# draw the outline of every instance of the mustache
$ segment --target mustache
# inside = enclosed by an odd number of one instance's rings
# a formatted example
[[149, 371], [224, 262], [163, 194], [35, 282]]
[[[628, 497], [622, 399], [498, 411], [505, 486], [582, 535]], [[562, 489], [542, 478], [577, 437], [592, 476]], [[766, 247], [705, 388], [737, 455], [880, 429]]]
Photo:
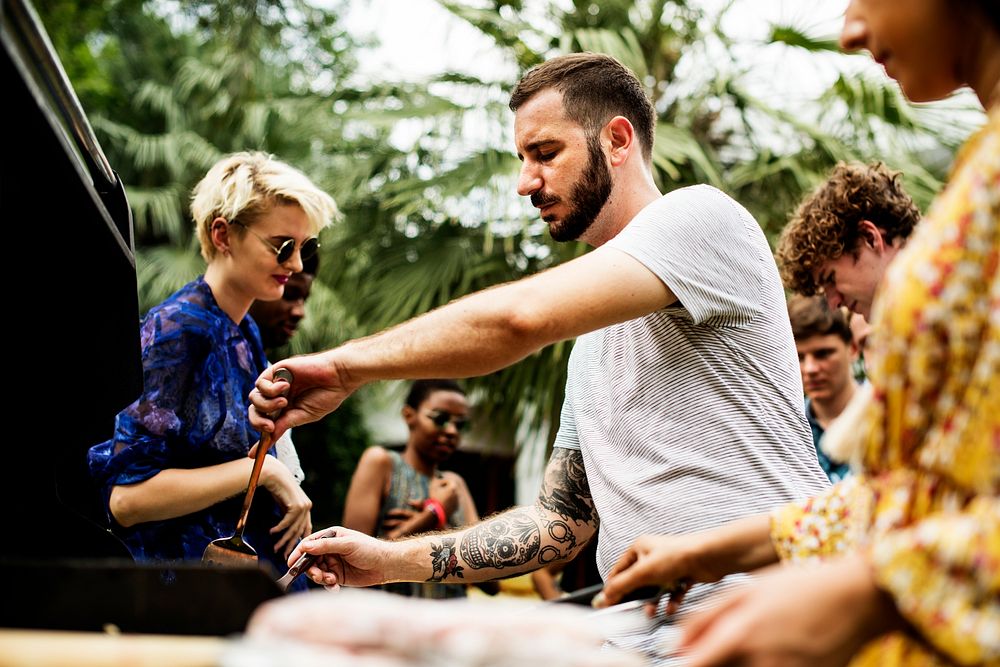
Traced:
[[536, 192], [531, 195], [530, 198], [531, 203], [534, 207], [539, 208], [553, 204], [559, 201], [558, 197], [550, 195], [545, 195], [540, 192]]

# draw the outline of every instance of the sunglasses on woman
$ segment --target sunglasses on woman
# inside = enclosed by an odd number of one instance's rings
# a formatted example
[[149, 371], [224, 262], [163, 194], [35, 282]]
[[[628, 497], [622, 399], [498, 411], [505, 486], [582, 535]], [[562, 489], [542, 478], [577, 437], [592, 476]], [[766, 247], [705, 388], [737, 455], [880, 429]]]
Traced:
[[[255, 236], [271, 249], [276, 255], [278, 265], [283, 264], [291, 258], [295, 249], [295, 240], [290, 238], [283, 242], [280, 246], [276, 246], [264, 237], [255, 232], [245, 224], [237, 220], [232, 220], [230, 224], [237, 224]], [[320, 247], [319, 241], [317, 237], [311, 237], [303, 241], [299, 249], [300, 257], [303, 261], [315, 255]]]
[[446, 412], [433, 412], [425, 414], [434, 424], [438, 429], [444, 429], [449, 422], [453, 424], [458, 432], [464, 432], [470, 425], [468, 420], [462, 417], [459, 417]]

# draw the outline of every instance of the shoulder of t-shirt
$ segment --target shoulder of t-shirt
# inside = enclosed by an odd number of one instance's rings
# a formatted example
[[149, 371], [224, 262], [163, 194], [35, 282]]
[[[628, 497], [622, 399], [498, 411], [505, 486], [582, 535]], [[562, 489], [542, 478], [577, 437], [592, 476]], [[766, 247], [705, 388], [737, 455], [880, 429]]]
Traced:
[[[743, 229], [743, 223], [754, 220], [746, 209], [726, 193], [711, 185], [701, 184], [676, 189], [667, 193], [636, 216], [635, 222], [640, 222], [645, 219], [665, 216], [675, 223], [686, 219], [698, 225], [700, 229], [707, 232], [707, 225], [714, 222], [717, 227], [728, 230]], [[740, 221], [740, 226], [731, 225], [732, 221]]]

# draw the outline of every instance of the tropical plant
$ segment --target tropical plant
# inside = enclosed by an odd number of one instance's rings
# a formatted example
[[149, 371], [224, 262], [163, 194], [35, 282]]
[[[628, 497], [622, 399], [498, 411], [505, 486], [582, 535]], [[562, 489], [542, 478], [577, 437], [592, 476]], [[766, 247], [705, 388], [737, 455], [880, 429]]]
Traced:
[[[646, 84], [659, 116], [653, 159], [656, 182], [664, 191], [696, 183], [709, 183], [730, 193], [754, 214], [770, 238], [776, 237], [796, 202], [840, 160], [882, 160], [905, 172], [905, 183], [921, 206], [938, 190], [949, 156], [970, 127], [950, 122], [946, 111], [911, 107], [891, 83], [853, 75], [851, 57], [837, 56], [836, 65], [842, 73], [817, 99], [799, 109], [750, 85], [751, 67], [739, 63], [733, 40], [721, 28], [727, 7], [710, 17], [698, 2], [655, 0], [578, 0], [561, 4], [506, 0], [471, 2], [438, 0], [442, 6], [492, 39], [500, 53], [521, 72], [558, 53], [587, 50], [610, 54], [629, 66]], [[584, 252], [580, 244], [554, 245], [527, 207], [515, 205], [514, 184], [519, 163], [513, 157], [506, 100], [517, 76], [501, 80], [448, 71], [417, 85], [386, 82], [369, 88], [361, 112], [375, 127], [405, 119], [414, 125], [411, 144], [386, 147], [376, 154], [385, 163], [345, 206], [347, 220], [334, 242], [335, 272], [328, 277], [368, 332], [392, 325], [475, 290], [530, 274]], [[469, 381], [497, 428], [530, 420], [532, 427], [555, 434], [569, 348], [569, 342], [552, 346], [501, 372]], [[822, 61], [836, 51], [835, 39], [813, 37], [797, 26], [775, 26], [759, 49], [781, 49], [788, 58]], [[463, 141], [463, 127], [477, 125], [479, 142]]]
[[[110, 160], [123, 179], [133, 213], [140, 308], [147, 310], [204, 270], [187, 207], [192, 186], [221, 155], [238, 150], [259, 150], [272, 153], [305, 171], [322, 187], [335, 193], [346, 180], [365, 181], [370, 174], [352, 175], [353, 145], [343, 134], [345, 119], [335, 112], [337, 95], [355, 67], [353, 56], [359, 44], [340, 28], [339, 7], [319, 8], [301, 0], [200, 0], [181, 3], [117, 0], [93, 5], [57, 0], [40, 0], [37, 8]], [[296, 430], [302, 461], [313, 484], [322, 479], [313, 513], [319, 519], [335, 522], [354, 463], [369, 439], [358, 410], [352, 406], [323, 424]], [[333, 292], [319, 282], [308, 305], [307, 334], [295, 343], [298, 349], [326, 347], [354, 336], [358, 329]], [[361, 142], [381, 143], [382, 129]]]

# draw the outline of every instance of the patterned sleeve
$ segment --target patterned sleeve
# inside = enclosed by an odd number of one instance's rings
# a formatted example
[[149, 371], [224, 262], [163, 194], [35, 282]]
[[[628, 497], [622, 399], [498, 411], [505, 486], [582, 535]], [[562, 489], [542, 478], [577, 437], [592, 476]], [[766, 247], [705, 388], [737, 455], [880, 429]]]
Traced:
[[1000, 659], [1000, 499], [982, 495], [960, 512], [933, 514], [907, 528], [890, 532], [874, 543], [870, 551], [878, 585], [893, 597], [900, 612], [917, 629], [925, 640], [961, 664], [996, 664]]
[[871, 496], [862, 476], [856, 475], [848, 478], [825, 491], [821, 494], [800, 502], [791, 503], [777, 509], [771, 514], [771, 537], [773, 545], [781, 560], [798, 562], [825, 558], [843, 553], [857, 545], [868, 527], [864, 517], [870, 516]]
[[117, 416], [114, 438], [107, 444], [106, 456], [98, 457], [92, 449], [91, 467], [107, 490], [116, 485], [141, 482], [170, 467], [183, 467], [185, 452], [174, 450], [175, 443], [188, 440], [192, 428], [214, 428], [214, 424], [197, 424], [201, 416], [191, 410], [192, 400], [212, 404], [211, 387], [205, 386], [198, 370], [208, 355], [210, 341], [200, 329], [174, 317], [165, 316], [162, 312], [151, 315], [143, 324], [141, 335], [144, 390], [140, 397]]

